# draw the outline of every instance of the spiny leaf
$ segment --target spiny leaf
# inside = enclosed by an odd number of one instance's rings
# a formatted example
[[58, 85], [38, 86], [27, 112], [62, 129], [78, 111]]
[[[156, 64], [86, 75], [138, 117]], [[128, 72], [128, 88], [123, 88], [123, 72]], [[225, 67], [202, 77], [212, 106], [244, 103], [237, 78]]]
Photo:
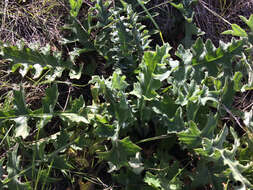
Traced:
[[119, 71], [115, 72], [114, 71], [112, 78], [112, 88], [119, 90], [120, 90], [124, 91], [128, 85], [126, 81], [125, 82], [126, 77], [124, 76], [120, 76], [119, 73], [120, 75]]
[[19, 157], [17, 153], [18, 151], [18, 144], [16, 144], [13, 148], [12, 152], [10, 153], [8, 153], [7, 170], [8, 174], [8, 179], [11, 181], [7, 184], [8, 188], [9, 189], [13, 189], [24, 190], [29, 189], [29, 186], [27, 184], [23, 183], [19, 180], [20, 174], [21, 176], [20, 172], [22, 171], [20, 167], [20, 155]]
[[198, 39], [191, 49], [185, 49], [182, 45], [178, 47], [176, 54], [182, 61], [183, 63], [178, 66], [171, 75], [175, 77], [178, 82], [184, 83], [184, 80], [191, 78], [196, 81], [201, 81], [205, 77], [204, 73], [207, 72], [209, 76], [217, 77], [220, 70], [223, 70], [225, 76], [230, 76], [233, 72], [232, 68], [233, 68], [232, 64], [234, 60], [235, 56], [240, 55], [243, 51], [243, 46], [246, 42], [243, 40], [238, 40], [232, 39], [231, 43], [226, 43], [220, 42], [219, 48], [215, 48], [211, 41], [208, 39], [205, 45], [202, 40]]
[[42, 103], [43, 113], [52, 113], [54, 112], [54, 108], [57, 102], [59, 93], [58, 94], [58, 89], [56, 84], [53, 84], [51, 88], [47, 88], [46, 91], [46, 96], [47, 97], [43, 98]]
[[243, 120], [244, 123], [246, 128], [247, 128], [247, 131], [248, 129], [250, 133], [253, 133], [253, 119], [252, 121], [253, 117], [252, 119], [253, 115], [253, 111], [252, 108], [249, 112], [245, 111], [244, 113]]
[[72, 69], [70, 70], [69, 75], [70, 79], [80, 79], [81, 77], [84, 64], [80, 64], [79, 68]]
[[243, 16], [239, 16], [241, 19], [242, 20], [246, 23], [253, 33], [253, 14], [251, 14], [248, 20], [246, 20], [248, 19]]
[[236, 36], [242, 37], [246, 37], [248, 36], [244, 29], [243, 29], [239, 26], [237, 24], [233, 24], [231, 25], [232, 29], [233, 30], [228, 30], [221, 33], [224, 34], [230, 34]]
[[202, 141], [203, 149], [199, 148], [194, 150], [196, 151], [207, 158], [208, 156], [209, 158], [207, 159], [212, 159], [212, 160], [216, 166], [220, 165], [222, 160], [222, 164], [229, 167], [229, 170], [227, 171], [227, 175], [228, 177], [231, 173], [235, 181], [240, 181], [242, 185], [241, 187], [242, 189], [246, 189], [246, 187], [252, 188], [253, 187], [251, 183], [242, 175], [242, 172], [252, 166], [249, 164], [245, 166], [241, 164], [235, 159], [236, 153], [237, 150], [240, 144], [239, 140], [233, 128], [230, 128], [230, 131], [234, 139], [233, 147], [232, 150], [230, 150], [224, 146], [225, 141], [228, 134], [228, 128], [225, 126], [223, 130], [216, 137], [214, 140], [210, 140], [205, 138], [204, 137]]
[[57, 134], [57, 141], [55, 143], [55, 147], [56, 149], [60, 149], [62, 147], [67, 145], [70, 139], [70, 134], [69, 134], [64, 130], [62, 130], [58, 136]]
[[176, 112], [174, 117], [173, 118], [169, 120], [167, 128], [167, 133], [175, 133], [183, 131], [185, 128], [185, 126], [182, 114], [184, 113], [182, 113], [182, 109], [183, 108], [179, 107]]
[[223, 85], [222, 101], [225, 106], [229, 108], [231, 107], [233, 99], [235, 92], [234, 87], [233, 89], [234, 84], [233, 83], [235, 82], [228, 80], [230, 79], [226, 78], [224, 86]]
[[78, 113], [69, 113], [65, 112], [63, 113], [59, 113], [58, 116], [60, 116], [62, 119], [71, 123], [74, 122], [78, 123], [82, 123], [89, 124], [89, 122], [86, 118], [82, 116], [77, 114]]
[[107, 124], [97, 123], [98, 126], [97, 127], [95, 131], [96, 135], [100, 136], [98, 137], [113, 138], [114, 134], [115, 136], [116, 131], [115, 126]]
[[121, 2], [122, 8], [121, 6], [116, 10], [109, 8], [109, 2], [98, 1], [96, 5], [96, 9], [98, 13], [95, 16], [98, 21], [95, 27], [99, 29], [94, 42], [95, 47], [100, 54], [104, 56], [108, 63], [108, 65], [112, 65], [116, 68], [120, 68], [123, 72], [132, 75], [132, 72], [137, 68], [137, 64], [142, 56], [145, 49], [149, 48], [149, 31], [145, 30], [145, 26], [140, 23], [138, 18], [138, 14], [132, 9], [131, 5]]
[[198, 147], [201, 143], [201, 135], [200, 137], [201, 132], [198, 128], [196, 124], [192, 121], [190, 121], [189, 124], [189, 129], [185, 131], [183, 131], [177, 134], [177, 135], [179, 138], [179, 140], [186, 144], [190, 147], [192, 148], [194, 147]]
[[188, 23], [191, 23], [194, 15], [194, 13], [191, 7], [191, 4], [194, 2], [196, 2], [196, 0], [186, 0], [185, 2], [185, 0], [177, 4], [173, 2], [169, 2], [170, 4], [176, 8], [181, 12], [185, 19]]
[[[233, 128], [230, 128], [230, 130], [234, 139], [233, 149], [231, 151], [227, 150], [219, 150], [223, 159], [225, 165], [228, 165], [230, 169], [235, 181], [240, 181], [242, 184], [241, 188], [244, 189], [249, 188], [253, 188], [253, 186], [242, 174], [242, 172], [246, 170], [247, 168], [252, 167], [249, 165], [245, 166], [241, 164], [236, 160], [234, 160], [235, 155], [238, 148], [240, 144], [239, 140]], [[251, 164], [252, 166], [252, 163]]]
[[108, 102], [110, 102], [110, 107], [112, 111], [113, 116], [115, 117], [120, 124], [120, 125], [124, 125], [128, 123], [128, 122], [132, 116], [132, 112], [130, 106], [129, 108], [129, 103], [127, 99], [127, 94], [124, 92], [128, 84], [127, 84], [125, 80], [126, 76], [121, 76], [118, 70], [113, 73], [113, 77], [106, 80], [102, 79], [101, 80], [99, 76], [94, 76], [90, 83], [95, 83], [95, 88], [92, 89], [99, 89], [99, 93], [105, 97]]
[[157, 74], [163, 74], [167, 72], [162, 73], [158, 73], [160, 65], [159, 64], [163, 63], [165, 59], [169, 56], [168, 52], [170, 48], [169, 44], [165, 44], [165, 45], [161, 47], [157, 47], [155, 52], [146, 52], [144, 53], [143, 62], [140, 67], [141, 67], [142, 73], [140, 73], [138, 79], [140, 84], [138, 86], [136, 83], [135, 87], [139, 88], [140, 87], [142, 89], [134, 89], [134, 94], [141, 91], [141, 95], [137, 94], [137, 96], [141, 96], [145, 98], [146, 100], [150, 100], [157, 95], [156, 90], [161, 87], [161, 82], [163, 81], [156, 80], [154, 76]]
[[15, 131], [15, 137], [17, 137], [22, 136], [24, 140], [29, 134], [30, 128], [27, 123], [28, 122], [28, 118], [26, 117], [19, 117], [15, 119], [12, 120], [16, 122]]
[[20, 73], [23, 77], [27, 74], [29, 70], [34, 69], [35, 71], [33, 78], [37, 78], [41, 75], [43, 70], [49, 70], [46, 76], [46, 77], [49, 81], [53, 81], [57, 77], [61, 76], [63, 70], [66, 69], [72, 70], [72, 65], [70, 61], [65, 61], [61, 60], [61, 55], [60, 53], [52, 55], [51, 54], [50, 46], [48, 45], [45, 47], [40, 49], [24, 48], [23, 44], [20, 47], [16, 46], [9, 46], [5, 44], [5, 45], [1, 46], [2, 54], [2, 58], [5, 59], [9, 60], [13, 63], [12, 68], [12, 72], [15, 72], [18, 68]]
[[241, 80], [243, 76], [244, 75], [240, 72], [236, 72], [234, 75], [233, 79], [234, 83], [234, 90], [238, 92], [239, 91], [242, 89], [242, 85]]
[[19, 115], [24, 115], [28, 113], [28, 109], [27, 109], [24, 95], [24, 91], [21, 85], [19, 90], [14, 90], [14, 103], [16, 111], [16, 114]]
[[204, 59], [206, 55], [205, 46], [201, 38], [198, 38], [195, 43], [192, 47], [192, 51], [193, 55], [192, 63], [193, 65], [198, 64], [198, 62], [204, 61], [202, 60]]
[[213, 142], [214, 147], [219, 148], [217, 149], [222, 149], [223, 147], [224, 142], [226, 141], [226, 137], [227, 137], [229, 130], [228, 132], [228, 127], [225, 125], [223, 129], [223, 130], [220, 131], [220, 132], [216, 137]]
[[83, 2], [82, 0], [69, 0], [70, 5], [71, 9], [70, 11], [70, 15], [75, 18], [75, 16], [76, 18], [78, 14]]
[[[186, 49], [181, 45], [179, 45], [177, 49], [176, 54], [184, 63], [186, 65], [191, 64], [192, 58], [193, 56], [190, 50], [191, 49]], [[198, 43], [195, 45], [195, 49], [198, 47], [196, 46], [201, 44], [202, 43]]]
[[190, 120], [194, 121], [196, 117], [196, 115], [198, 111], [200, 106], [199, 107], [198, 103], [195, 103], [191, 101], [188, 101], [188, 103], [186, 107], [187, 109], [187, 118], [190, 122]]
[[157, 189], [161, 188], [161, 184], [160, 179], [156, 176], [149, 172], [147, 172], [145, 176], [144, 181], [145, 182], [149, 185], [156, 188]]
[[191, 185], [191, 189], [195, 189], [199, 187], [202, 187], [203, 185], [212, 184], [212, 188], [215, 190], [223, 190], [224, 188], [223, 184], [226, 179], [220, 171], [220, 174], [218, 169], [218, 171], [214, 170], [219, 168], [218, 167], [213, 169], [213, 168], [208, 167], [207, 162], [204, 160], [200, 160], [197, 164], [196, 171], [193, 175], [194, 179], [198, 179], [199, 180], [194, 180]]
[[217, 115], [215, 116], [214, 117], [211, 113], [208, 118], [208, 120], [205, 126], [202, 130], [199, 129], [195, 122], [191, 121], [188, 122], [188, 127], [190, 127], [186, 130], [178, 133], [177, 136], [178, 136], [180, 141], [184, 143], [189, 147], [192, 148], [196, 148], [201, 146], [201, 142], [203, 138], [205, 138], [212, 139], [213, 137], [214, 131], [217, 126]]
[[142, 149], [130, 141], [129, 137], [127, 137], [121, 140], [113, 141], [113, 145], [112, 149], [108, 152], [105, 152], [99, 153], [99, 157], [108, 161], [115, 165], [117, 169], [119, 169], [123, 166], [128, 166], [128, 160], [129, 162], [130, 158], [136, 156], [134, 155]]
[[209, 113], [207, 122], [205, 126], [201, 132], [201, 136], [204, 137], [211, 139], [213, 138], [215, 130], [217, 126], [218, 120], [218, 115], [217, 113], [214, 117], [213, 114], [210, 114]]
[[70, 112], [75, 113], [82, 113], [84, 110], [85, 106], [85, 102], [83, 96], [81, 95], [80, 97], [76, 99], [71, 102], [71, 107]]
[[70, 37], [67, 38], [69, 39], [63, 38], [61, 42], [63, 44], [72, 44], [70, 43], [78, 42], [82, 44], [83, 48], [76, 48], [76, 47], [70, 52], [69, 53], [70, 59], [73, 63], [75, 61], [77, 57], [81, 55], [83, 53], [90, 52], [96, 50], [93, 43], [90, 41], [90, 37], [88, 29], [87, 22], [85, 22], [81, 27], [80, 24], [75, 19], [72, 24], [63, 26], [63, 29], [68, 30], [70, 34]]

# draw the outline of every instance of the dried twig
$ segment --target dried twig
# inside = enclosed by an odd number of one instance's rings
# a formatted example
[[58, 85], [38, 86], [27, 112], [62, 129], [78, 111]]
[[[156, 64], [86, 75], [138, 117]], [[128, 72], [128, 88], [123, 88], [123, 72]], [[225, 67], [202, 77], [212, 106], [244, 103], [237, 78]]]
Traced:
[[241, 129], [245, 132], [246, 132], [246, 131], [243, 126], [242, 126], [240, 122], [234, 114], [223, 104], [222, 105], [225, 110], [236, 122]]

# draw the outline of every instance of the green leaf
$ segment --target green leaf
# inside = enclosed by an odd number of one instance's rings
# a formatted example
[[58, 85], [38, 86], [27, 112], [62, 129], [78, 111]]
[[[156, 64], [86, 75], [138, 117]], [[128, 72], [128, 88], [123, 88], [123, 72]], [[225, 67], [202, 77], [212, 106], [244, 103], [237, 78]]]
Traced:
[[253, 133], [253, 117], [252, 119], [253, 115], [253, 110], [252, 109], [248, 112], [246, 111], [244, 112], [243, 121], [245, 125], [245, 126], [249, 131], [249, 132]]
[[83, 96], [81, 95], [80, 97], [76, 99], [71, 102], [71, 107], [70, 112], [73, 113], [82, 113], [84, 111], [85, 107], [85, 102]]
[[185, 126], [183, 118], [182, 108], [180, 107], [179, 107], [176, 112], [174, 117], [173, 118], [169, 120], [167, 128], [167, 133], [177, 133], [182, 131], [185, 130]]
[[[33, 66], [35, 70], [35, 73], [33, 77], [35, 79], [39, 78], [41, 75], [44, 69], [40, 64], [37, 64], [33, 65]], [[26, 73], [21, 73], [23, 77]]]
[[201, 146], [201, 142], [203, 138], [213, 139], [214, 131], [216, 129], [217, 125], [217, 115], [215, 116], [214, 117], [211, 113], [208, 117], [207, 123], [206, 124], [204, 128], [200, 131], [195, 122], [191, 121], [188, 122], [188, 127], [190, 127], [186, 130], [178, 133], [177, 135], [179, 138], [179, 140], [185, 144], [190, 148], [196, 148]]
[[29, 186], [26, 184], [21, 182], [19, 178], [22, 174], [22, 171], [20, 167], [20, 156], [17, 155], [18, 149], [18, 144], [16, 144], [13, 148], [12, 152], [10, 153], [8, 153], [7, 167], [8, 179], [5, 181], [10, 181], [7, 183], [8, 189], [13, 189], [24, 190], [29, 189]]
[[70, 79], [80, 79], [81, 77], [84, 64], [80, 64], [80, 67], [79, 68], [70, 70], [69, 75]]
[[253, 33], [253, 14], [251, 14], [248, 20], [246, 20], [248, 19], [243, 16], [239, 16], [241, 20], [243, 20], [248, 26], [251, 30]]
[[220, 132], [216, 137], [213, 142], [214, 147], [217, 147], [218, 149], [222, 149], [223, 147], [224, 142], [226, 141], [226, 137], [227, 137], [229, 130], [228, 132], [228, 127], [225, 125], [223, 129], [223, 130], [220, 131]]
[[201, 132], [198, 128], [196, 124], [192, 121], [189, 121], [189, 128], [185, 131], [180, 132], [176, 135], [178, 136], [180, 141], [186, 144], [191, 148], [195, 148], [199, 146], [200, 144], [201, 146]]
[[59, 135], [57, 135], [57, 138], [54, 146], [55, 146], [56, 149], [60, 149], [60, 148], [65, 146], [69, 143], [70, 139], [70, 134], [68, 134], [65, 130], [61, 130]]
[[145, 168], [143, 162], [142, 164], [142, 160], [141, 153], [140, 152], [136, 154], [135, 158], [130, 158], [132, 159], [128, 162], [131, 168], [131, 169], [135, 174], [140, 175], [143, 171]]
[[149, 166], [152, 168], [160, 168], [157, 170], [152, 170], [152, 174], [151, 172], [146, 172], [146, 177], [145, 175], [144, 181], [150, 185], [152, 187], [160, 190], [180, 190], [184, 187], [183, 183], [180, 178], [180, 175], [183, 174], [183, 169], [179, 169], [179, 162], [173, 158], [169, 155], [168, 155], [166, 151], [161, 151], [159, 149], [156, 155], [158, 163], [153, 163], [154, 165]]
[[29, 134], [30, 128], [27, 123], [28, 122], [28, 118], [26, 117], [19, 117], [12, 120], [16, 122], [15, 134], [15, 138], [16, 137], [22, 136], [24, 140]]
[[119, 184], [120, 184], [125, 187], [125, 190], [129, 190], [136, 189], [136, 188], [142, 190], [155, 190], [152, 188], [147, 188], [150, 187], [143, 182], [143, 177], [132, 172], [130, 169], [126, 168], [123, 170], [121, 170], [112, 174], [113, 176], [113, 181], [115, 181]]
[[106, 100], [106, 101], [110, 103], [109, 108], [111, 114], [116, 118], [120, 125], [120, 126], [125, 125], [132, 121], [129, 119], [132, 118], [132, 112], [130, 106], [129, 108], [129, 103], [127, 99], [127, 94], [124, 92], [128, 84], [127, 84], [125, 80], [126, 76], [121, 76], [119, 71], [118, 70], [113, 73], [113, 77], [111, 77], [108, 79], [101, 79], [97, 76], [93, 76], [92, 81], [91, 79], [90, 83], [95, 83], [95, 86], [92, 91], [95, 98], [96, 99], [98, 98], [96, 94], [99, 92]]
[[161, 81], [163, 81], [169, 77], [172, 72], [173, 71], [169, 70], [168, 71], [161, 74], [154, 74], [154, 79]]
[[70, 165], [66, 159], [65, 160], [64, 156], [58, 155], [60, 156], [56, 155], [49, 159], [49, 162], [53, 162], [55, 168], [62, 170], [68, 170], [72, 169], [73, 171], [74, 167]]
[[220, 152], [225, 165], [228, 165], [230, 169], [232, 174], [235, 181], [240, 181], [242, 184], [240, 188], [243, 189], [249, 188], [253, 188], [253, 186], [242, 174], [242, 172], [246, 170], [248, 168], [252, 167], [252, 163], [245, 166], [239, 163], [239, 161], [235, 160], [234, 159], [236, 152], [240, 144], [239, 140], [233, 128], [230, 128], [230, 130], [234, 139], [233, 149], [231, 151], [227, 150], [219, 150]]
[[14, 72], [18, 69], [19, 69], [19, 73], [24, 77], [28, 72], [28, 71], [32, 69], [34, 74], [33, 78], [38, 78], [43, 72], [41, 71], [48, 70], [46, 77], [46, 78], [51, 81], [55, 80], [56, 77], [60, 77], [62, 73], [63, 70], [67, 69], [71, 70], [72, 69], [72, 65], [70, 61], [65, 61], [61, 60], [61, 54], [59, 53], [55, 53], [52, 55], [49, 44], [45, 47], [39, 49], [33, 48], [24, 48], [24, 45], [22, 44], [19, 46], [12, 46], [8, 45], [4, 44], [6, 45], [1, 46], [2, 54], [2, 58], [5, 59], [9, 60], [13, 63], [12, 66], [12, 72]]
[[216, 52], [217, 49], [216, 49], [214, 45], [210, 39], [208, 39], [205, 44], [205, 45], [207, 52], [206, 56], [205, 57], [208, 62], [215, 60], [217, 55]]
[[229, 109], [230, 109], [233, 101], [233, 96], [234, 98], [235, 91], [233, 87], [234, 86], [233, 81], [231, 81], [227, 78], [226, 77], [225, 83], [223, 89], [222, 97], [221, 102]]
[[197, 152], [202, 155], [206, 158], [210, 160], [214, 163], [214, 167], [217, 167], [223, 164], [223, 166], [228, 166], [228, 170], [226, 170], [226, 176], [229, 177], [232, 175], [235, 182], [239, 181], [243, 185], [241, 185], [240, 189], [252, 188], [253, 186], [249, 181], [249, 180], [244, 177], [242, 173], [247, 169], [248, 169], [253, 166], [251, 165], [253, 164], [243, 165], [236, 160], [235, 155], [236, 157], [236, 152], [240, 144], [239, 140], [233, 128], [230, 128], [230, 131], [234, 139], [234, 142], [232, 146], [232, 150], [230, 150], [224, 146], [228, 132], [228, 128], [225, 126], [223, 130], [220, 133], [214, 140], [210, 140], [205, 138], [204, 137], [202, 141], [203, 149], [199, 148], [194, 150]]
[[116, 70], [113, 74], [112, 79], [112, 88], [115, 89], [119, 90], [124, 91], [128, 85], [129, 84], [125, 81], [126, 77], [124, 76], [120, 76], [120, 74], [119, 69], [117, 72]]
[[[172, 118], [175, 114], [177, 110], [177, 109], [179, 106], [175, 104], [175, 102], [172, 97], [168, 95], [165, 95], [160, 99], [156, 101], [152, 101], [152, 106], [153, 106], [152, 108], [154, 112], [160, 115], [161, 113], [161, 116], [165, 116], [169, 118]], [[167, 108], [169, 107], [170, 109]]]
[[16, 110], [16, 114], [19, 115], [23, 115], [28, 114], [28, 109], [27, 109], [24, 95], [24, 91], [22, 87], [23, 86], [20, 86], [20, 90], [19, 91], [15, 90], [14, 91], [14, 105]]
[[[3, 166], [5, 165], [3, 165], [4, 163], [5, 158], [4, 157], [0, 159], [0, 176], [3, 176], [4, 172]], [[1, 185], [1, 180], [0, 183]]]
[[83, 2], [82, 0], [69, 0], [71, 10], [70, 11], [70, 15], [75, 18], [75, 16], [76, 18], [78, 14]]
[[[120, 68], [124, 74], [129, 74], [129, 76], [133, 75], [133, 71], [138, 67], [139, 59], [143, 56], [144, 50], [149, 49], [150, 38], [149, 31], [144, 29], [147, 27], [140, 23], [139, 15], [132, 8], [129, 2], [127, 4], [122, 1], [118, 2], [117, 10], [111, 8], [110, 2], [106, 2], [99, 0], [96, 4], [96, 14], [94, 15], [97, 20], [95, 27], [98, 31], [95, 38], [94, 45], [99, 53], [107, 60], [107, 66], [112, 65], [116, 68]], [[143, 6], [142, 2], [140, 5]], [[114, 21], [117, 20], [117, 22]]]
[[[36, 115], [41, 119], [38, 121], [37, 128], [40, 129], [41, 129], [52, 119], [53, 115], [54, 114], [38, 114], [40, 115]], [[36, 116], [35, 114], [34, 116]]]
[[67, 121], [71, 123], [82, 123], [89, 124], [89, 121], [84, 117], [75, 113], [73, 113], [63, 112], [65, 113], [61, 113], [57, 114], [59, 117], [65, 121]]
[[192, 64], [195, 65], [196, 65], [204, 59], [206, 55], [205, 46], [203, 42], [202, 38], [198, 38], [192, 47], [192, 51], [193, 55]]
[[113, 144], [113, 146], [111, 150], [107, 152], [105, 152], [99, 153], [99, 157], [103, 160], [106, 160], [110, 162], [114, 165], [115, 165], [117, 169], [119, 169], [123, 166], [128, 166], [128, 162], [129, 162], [131, 157], [135, 157], [136, 153], [140, 151], [142, 149], [130, 141], [129, 137], [127, 137], [121, 140], [117, 140], [112, 142]]
[[196, 2], [196, 0], [183, 0], [183, 1], [177, 4], [173, 2], [169, 2], [169, 3], [181, 12], [185, 19], [188, 23], [191, 23], [194, 15], [193, 8], [192, 10], [191, 4], [194, 2]]
[[131, 94], [135, 96], [140, 99], [141, 97], [142, 99], [142, 91], [140, 83], [134, 83], [133, 87], [134, 86], [133, 92], [132, 90], [130, 93]]
[[[183, 49], [185, 48], [181, 45], [179, 45], [177, 49], [176, 54], [183, 62], [186, 66], [187, 65], [191, 64], [192, 58], [193, 56], [190, 50], [191, 49]], [[198, 42], [195, 46], [199, 45], [199, 44]], [[201, 42], [200, 40], [199, 42]]]
[[107, 124], [97, 123], [98, 126], [97, 127], [95, 131], [96, 135], [98, 135], [100, 137], [109, 138], [113, 138], [113, 136], [114, 136], [116, 132], [115, 130], [116, 130], [115, 126]]
[[232, 63], [234, 62], [236, 56], [241, 55], [243, 51], [243, 45], [245, 44], [245, 40], [242, 39], [240, 40], [231, 39], [233, 40], [229, 43], [223, 43], [222, 41], [217, 49], [210, 40], [207, 40], [205, 45], [201, 39], [198, 39], [195, 43], [191, 49], [185, 49], [182, 45], [178, 47], [176, 54], [183, 62], [173, 69], [175, 71], [171, 75], [174, 77], [175, 85], [185, 85], [185, 81], [189, 81], [190, 79], [194, 80], [197, 84], [201, 81], [207, 76], [216, 78], [219, 74], [221, 75], [220, 71], [223, 71], [222, 76], [231, 76], [234, 72]]
[[247, 37], [248, 36], [244, 29], [243, 29], [239, 26], [237, 24], [233, 24], [231, 25], [232, 29], [233, 30], [228, 30], [221, 33], [224, 34], [230, 34], [234, 36], [245, 37]]
[[198, 111], [200, 106], [199, 107], [198, 103], [193, 103], [192, 101], [188, 101], [188, 103], [186, 107], [187, 109], [187, 118], [190, 122], [190, 120], [195, 121], [196, 115]]
[[215, 130], [217, 126], [218, 122], [218, 115], [217, 113], [214, 117], [213, 114], [209, 114], [208, 117], [208, 118], [207, 122], [205, 126], [201, 132], [201, 136], [204, 137], [211, 139], [213, 138]]
[[191, 189], [195, 189], [203, 186], [208, 184], [212, 184], [212, 188], [216, 190], [223, 190], [224, 188], [223, 184], [226, 180], [226, 179], [221, 173], [222, 169], [224, 168], [221, 168], [221, 170], [218, 170], [218, 168], [211, 167], [207, 164], [206, 160], [202, 159], [198, 162], [196, 169], [196, 171], [193, 175], [194, 179], [198, 179], [199, 180], [194, 180], [191, 185]]
[[149, 172], [146, 172], [145, 179], [144, 177], [144, 182], [151, 186], [156, 188], [158, 190], [161, 188], [161, 184], [160, 179], [156, 176]]
[[241, 82], [243, 75], [241, 72], [236, 72], [234, 75], [233, 79], [234, 83], [234, 90], [238, 92], [239, 91], [241, 91], [242, 87], [242, 82]]
[[84, 48], [76, 48], [75, 46], [71, 52], [69, 52], [70, 60], [73, 62], [75, 62], [76, 58], [81, 56], [82, 53], [91, 52], [96, 50], [93, 43], [90, 40], [90, 35], [88, 31], [88, 29], [87, 22], [82, 23], [82, 26], [80, 26], [80, 22], [79, 24], [75, 19], [71, 25], [64, 26], [63, 29], [67, 30], [70, 34], [71, 36], [67, 38], [69, 39], [63, 38], [64, 39], [60, 42], [63, 44], [69, 44], [77, 42], [81, 43]]
[[[143, 63], [141, 64], [141, 68], [142, 72], [140, 73], [138, 78], [140, 85], [135, 85], [135, 87], [139, 88], [140, 86], [141, 90], [141, 94], [146, 100], [150, 100], [156, 96], [156, 90], [160, 88], [161, 86], [161, 82], [163, 81], [156, 80], [157, 73], [161, 76], [165, 74], [165, 75], [169, 76], [169, 73], [166, 72], [162, 73], [158, 73], [160, 65], [159, 64], [163, 63], [165, 59], [169, 56], [168, 51], [170, 50], [170, 46], [166, 43], [164, 46], [156, 48], [156, 52], [144, 52]], [[133, 95], [137, 93], [135, 92], [140, 92], [140, 89], [134, 89]], [[165, 77], [159, 77], [157, 79], [165, 80]]]
[[42, 103], [43, 113], [52, 113], [54, 112], [54, 108], [57, 102], [59, 93], [58, 94], [58, 89], [56, 84], [53, 84], [51, 88], [47, 88], [46, 91], [46, 97], [43, 98]]

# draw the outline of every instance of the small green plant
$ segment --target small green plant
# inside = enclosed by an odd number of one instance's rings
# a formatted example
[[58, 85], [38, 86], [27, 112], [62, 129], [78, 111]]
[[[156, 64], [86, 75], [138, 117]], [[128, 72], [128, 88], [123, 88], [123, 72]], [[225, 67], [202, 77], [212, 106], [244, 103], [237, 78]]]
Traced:
[[[104, 1], [100, 0], [96, 2], [95, 7], [90, 10], [91, 13], [82, 25], [72, 18], [72, 25], [65, 28], [71, 30], [72, 34], [70, 38], [64, 40], [65, 45], [67, 43], [79, 42], [82, 46], [80, 48], [76, 48], [69, 54], [73, 55], [73, 59], [82, 53], [92, 51], [96, 51], [106, 59], [107, 63], [106, 67], [111, 67], [119, 68], [126, 73], [130, 74], [137, 68], [138, 60], [142, 58], [143, 52], [149, 48], [150, 39], [149, 32], [145, 30], [145, 26], [139, 22], [137, 13], [133, 11], [131, 5], [127, 4], [122, 1], [117, 7], [113, 8], [111, 6], [110, 1], [102, 2]], [[95, 36], [92, 40], [92, 35], [95, 30]], [[95, 25], [93, 20], [96, 20]]]

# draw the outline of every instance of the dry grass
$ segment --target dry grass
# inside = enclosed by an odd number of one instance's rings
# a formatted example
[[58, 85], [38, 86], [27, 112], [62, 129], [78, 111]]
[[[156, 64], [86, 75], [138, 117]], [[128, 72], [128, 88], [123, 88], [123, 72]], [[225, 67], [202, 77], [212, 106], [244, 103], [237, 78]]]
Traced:
[[[0, 0], [0, 40], [15, 45], [21, 40], [26, 44], [36, 43], [40, 46], [45, 46], [46, 44], [57, 45], [61, 35], [61, 28], [66, 21], [66, 16], [68, 12], [65, 6], [64, 0], [26, 0], [24, 3], [23, 0]], [[9, 96], [9, 92], [17, 87], [21, 83], [26, 94], [26, 101], [29, 105], [31, 109], [35, 109], [41, 106], [41, 99], [45, 94], [46, 85], [36, 85], [27, 77], [23, 78], [17, 73], [11, 73], [9, 70], [9, 63], [7, 62], [1, 61], [0, 66], [0, 103], [2, 103], [5, 96]]]
[[60, 0], [27, 0], [24, 2], [21, 0], [0, 0], [0, 40], [13, 44], [16, 44], [17, 41], [22, 40], [27, 43], [32, 43], [36, 42], [43, 46], [47, 43], [53, 43], [57, 42], [60, 37], [60, 28], [64, 23], [64, 16], [66, 17], [67, 12], [65, 7], [63, 7], [64, 3], [61, 3]]

